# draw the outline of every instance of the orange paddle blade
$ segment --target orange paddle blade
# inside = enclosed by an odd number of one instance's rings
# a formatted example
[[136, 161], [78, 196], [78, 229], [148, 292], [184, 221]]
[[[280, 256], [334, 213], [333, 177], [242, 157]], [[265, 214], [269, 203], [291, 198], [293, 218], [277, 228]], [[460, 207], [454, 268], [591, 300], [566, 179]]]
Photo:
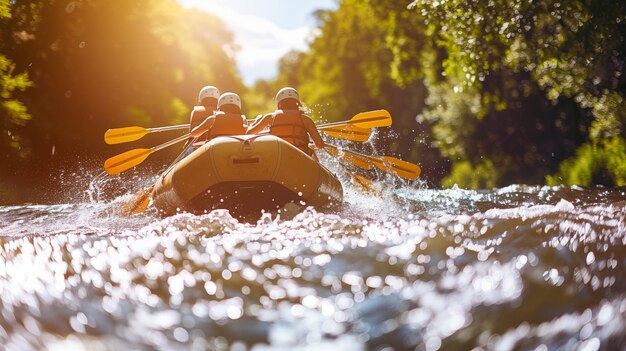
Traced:
[[330, 145], [326, 145], [325, 148], [329, 154], [330, 154], [335, 157], [339, 157], [339, 151], [335, 147]]
[[347, 161], [351, 163], [355, 166], [365, 170], [370, 170], [372, 167], [372, 163], [368, 160], [365, 158], [361, 157], [361, 156], [350, 153], [344, 153], [341, 158], [343, 160]]
[[357, 187], [366, 192], [374, 193], [375, 191], [374, 185], [372, 181], [369, 179], [357, 174], [352, 174], [353, 178], [353, 184]]
[[144, 212], [147, 208], [149, 204], [153, 188], [147, 188], [138, 192], [134, 195], [132, 199], [122, 204], [120, 209], [120, 213], [125, 216], [129, 216], [133, 214]]
[[418, 165], [389, 156], [370, 156], [346, 150], [344, 150], [340, 153], [338, 149], [330, 145], [326, 145], [326, 149], [334, 156], [351, 163], [356, 166], [366, 170], [372, 169], [372, 164], [381, 170], [398, 175], [399, 176], [408, 179], [415, 179], [421, 175], [421, 169]]
[[376, 110], [357, 114], [349, 121], [349, 123], [362, 128], [375, 128], [391, 126], [393, 121], [389, 112], [385, 110]]
[[333, 137], [353, 141], [364, 142], [370, 139], [371, 133], [370, 129], [363, 128], [352, 125], [348, 125], [346, 126], [340, 126], [324, 128], [321, 130], [325, 133]]
[[147, 208], [150, 202], [150, 197], [146, 196], [147, 197], [143, 197], [141, 201], [137, 204], [137, 206], [133, 208], [132, 213], [139, 213], [144, 212]]
[[129, 127], [110, 129], [105, 132], [104, 137], [104, 141], [108, 144], [117, 144], [129, 142], [139, 140], [144, 136], [150, 133], [151, 131], [143, 127], [133, 126], [134, 127]]
[[326, 145], [326, 150], [333, 156], [343, 161], [348, 162], [362, 169], [366, 170], [370, 170], [372, 167], [372, 163], [365, 158], [359, 155], [355, 154], [351, 152], [341, 152], [335, 147], [330, 145]]
[[393, 157], [387, 156], [380, 157], [371, 157], [375, 165], [380, 169], [388, 172], [393, 173], [401, 177], [408, 179], [415, 179], [419, 177], [421, 173], [421, 169], [418, 165], [402, 160]]
[[118, 174], [135, 166], [143, 162], [154, 150], [148, 149], [134, 149], [110, 158], [105, 161], [104, 166], [106, 171], [109, 175], [113, 175]]
[[347, 121], [339, 122], [335, 122], [323, 124], [318, 126], [318, 129], [323, 130], [330, 128], [337, 127], [342, 127], [350, 125], [361, 128], [367, 128], [365, 129], [384, 127], [390, 126], [392, 124], [392, 120], [391, 116], [389, 112], [385, 110], [375, 110], [357, 114]]

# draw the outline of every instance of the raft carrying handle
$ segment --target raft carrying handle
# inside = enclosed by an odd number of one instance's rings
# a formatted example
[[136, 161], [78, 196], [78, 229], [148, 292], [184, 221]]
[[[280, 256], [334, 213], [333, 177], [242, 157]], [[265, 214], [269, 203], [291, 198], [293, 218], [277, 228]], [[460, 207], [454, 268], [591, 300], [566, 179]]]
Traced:
[[255, 158], [242, 158], [244, 159], [233, 158], [233, 164], [248, 164], [259, 163], [259, 158], [257, 157], [253, 157]]

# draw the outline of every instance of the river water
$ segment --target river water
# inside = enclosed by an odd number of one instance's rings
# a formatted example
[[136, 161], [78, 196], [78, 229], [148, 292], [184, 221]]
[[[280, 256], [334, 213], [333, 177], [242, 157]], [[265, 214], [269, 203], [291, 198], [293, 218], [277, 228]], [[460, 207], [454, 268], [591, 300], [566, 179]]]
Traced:
[[550, 187], [516, 185], [485, 191], [427, 189], [420, 183], [403, 183], [388, 177], [376, 182], [377, 192], [368, 194], [352, 187], [345, 173], [346, 197], [343, 207], [322, 213], [309, 208], [288, 217], [268, 213], [251, 222], [239, 221], [222, 209], [200, 216], [185, 214], [160, 219], [153, 210], [129, 217], [120, 216], [113, 210], [132, 195], [126, 193], [113, 199], [76, 200], [66, 204], [2, 206], [0, 215], [0, 349], [99, 350], [205, 350], [615, 350], [626, 349], [626, 189]]

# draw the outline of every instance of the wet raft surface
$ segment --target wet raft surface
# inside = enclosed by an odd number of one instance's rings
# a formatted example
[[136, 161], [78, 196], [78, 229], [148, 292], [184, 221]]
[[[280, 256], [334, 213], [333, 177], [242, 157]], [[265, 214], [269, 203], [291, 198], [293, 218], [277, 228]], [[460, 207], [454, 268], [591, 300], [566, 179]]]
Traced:
[[328, 214], [307, 210], [290, 220], [277, 220], [267, 216], [252, 224], [240, 223], [222, 210], [199, 216], [183, 214], [161, 220], [149, 214], [126, 219], [108, 216], [98, 204], [0, 207], [0, 345], [9, 350], [90, 348], [95, 350], [146, 349], [290, 350], [294, 349], [379, 350], [466, 350], [478, 347], [485, 350], [546, 349], [614, 350], [626, 346], [626, 198], [624, 190], [552, 188], [515, 186], [487, 192], [401, 188], [385, 197], [360, 195], [349, 190], [346, 205], [340, 213]]

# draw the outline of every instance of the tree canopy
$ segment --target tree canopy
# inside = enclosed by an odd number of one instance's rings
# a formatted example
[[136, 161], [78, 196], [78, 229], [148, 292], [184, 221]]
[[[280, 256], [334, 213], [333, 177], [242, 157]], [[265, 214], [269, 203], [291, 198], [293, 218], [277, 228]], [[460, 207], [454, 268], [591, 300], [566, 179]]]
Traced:
[[[102, 133], [109, 128], [131, 125], [156, 126], [186, 122], [200, 88], [207, 84], [219, 86], [222, 90], [243, 90], [232, 55], [235, 50], [232, 35], [219, 18], [197, 10], [186, 10], [173, 0], [145, 0], [129, 2], [124, 0], [40, 1], [1, 1], [0, 50], [1, 93], [3, 112], [1, 118], [2, 150], [12, 150], [4, 155], [10, 164], [19, 165], [23, 160], [45, 162], [53, 158], [70, 160], [81, 155], [99, 155], [103, 158], [111, 152], [102, 141]], [[7, 134], [11, 140], [6, 142]]]
[[[465, 159], [472, 165], [485, 165], [492, 162], [496, 168], [505, 169], [504, 179], [518, 181], [535, 178], [559, 170], [547, 179], [549, 183], [626, 185], [624, 136], [626, 115], [624, 107], [624, 71], [626, 24], [626, 3], [610, 1], [538, 1], [500, 0], [475, 2], [457, 1], [414, 1], [410, 6], [428, 29], [431, 49], [444, 53], [437, 62], [432, 62], [441, 72], [432, 72], [427, 84], [439, 94], [433, 97], [424, 117], [436, 123], [437, 138], [448, 140], [443, 149], [447, 155]], [[463, 135], [451, 128], [445, 118], [464, 119], [463, 124], [482, 127]], [[452, 94], [462, 96], [461, 100], [473, 108], [464, 118], [456, 113], [457, 105], [444, 102], [455, 101]], [[536, 170], [536, 175], [524, 172], [523, 168]]]
[[[500, 186], [514, 182], [523, 183], [626, 185], [624, 78], [626, 6], [623, 2], [605, 1], [525, 1], [521, 0], [453, 1], [418, 0], [414, 1], [342, 0], [337, 10], [318, 13], [319, 33], [311, 42], [309, 52], [287, 55], [277, 82], [300, 86], [302, 95], [315, 111], [331, 119], [345, 118], [353, 111], [379, 107], [388, 108], [394, 117], [395, 130], [400, 136], [382, 144], [420, 163], [433, 180], [447, 186], [457, 185], [474, 188]], [[452, 164], [451, 174], [446, 175], [446, 160]]]

